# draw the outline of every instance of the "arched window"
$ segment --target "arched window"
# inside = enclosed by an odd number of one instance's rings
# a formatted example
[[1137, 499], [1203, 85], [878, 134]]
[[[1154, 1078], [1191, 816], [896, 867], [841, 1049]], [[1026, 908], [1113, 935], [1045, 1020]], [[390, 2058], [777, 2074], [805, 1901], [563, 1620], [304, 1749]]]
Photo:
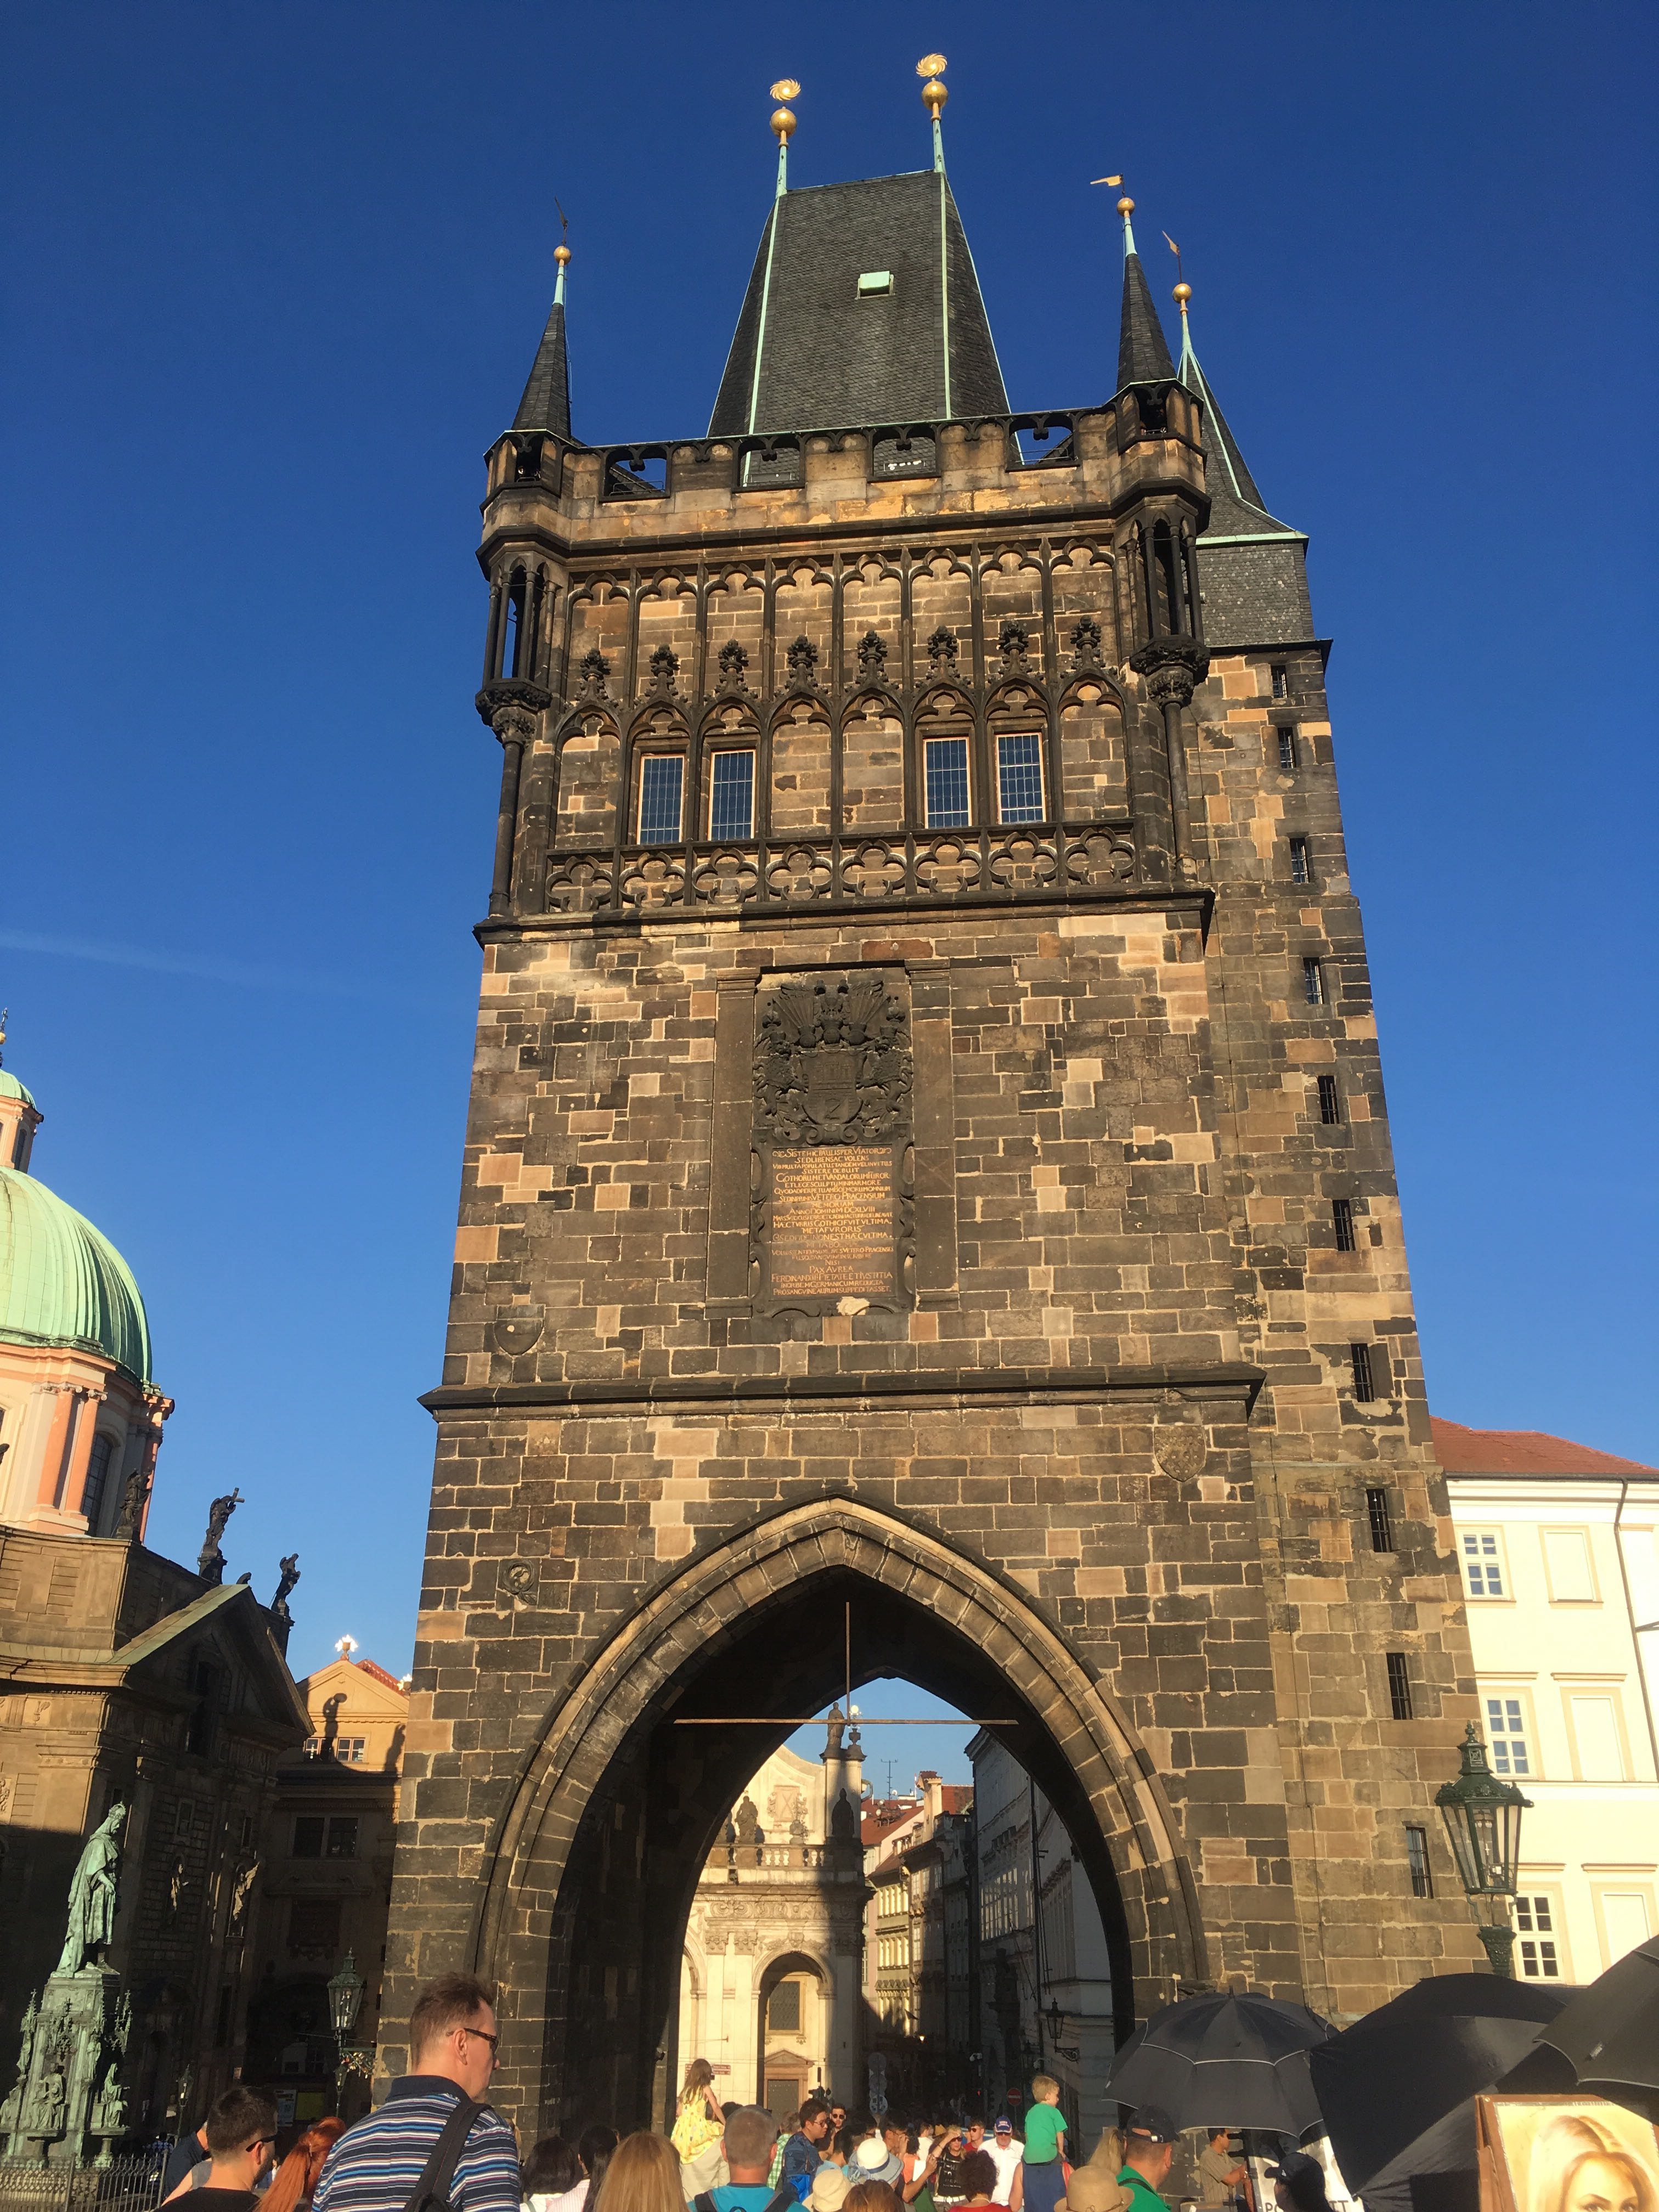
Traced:
[[501, 652], [498, 673], [507, 679], [521, 675], [520, 660], [524, 657], [528, 630], [526, 620], [526, 580], [522, 570], [515, 571], [507, 587], [504, 611]]
[[116, 1441], [110, 1435], [100, 1433], [94, 1437], [90, 1451], [86, 1478], [79, 1508], [87, 1522], [89, 1534], [96, 1534]]

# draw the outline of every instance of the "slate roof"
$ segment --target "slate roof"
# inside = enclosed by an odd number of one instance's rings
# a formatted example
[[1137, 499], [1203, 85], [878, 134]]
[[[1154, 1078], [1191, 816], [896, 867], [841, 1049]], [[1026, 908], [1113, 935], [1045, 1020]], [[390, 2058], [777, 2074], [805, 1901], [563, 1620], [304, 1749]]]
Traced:
[[1175, 377], [1175, 368], [1138, 252], [1130, 250], [1125, 258], [1117, 384], [1120, 390], [1130, 384], [1165, 380]]
[[1659, 1474], [1659, 1469], [1539, 1431], [1495, 1431], [1474, 1429], [1431, 1415], [1431, 1425], [1437, 1459], [1448, 1474], [1613, 1476]]
[[1266, 508], [1260, 492], [1191, 346], [1189, 331], [1183, 318], [1183, 337], [1179, 375], [1185, 386], [1201, 400], [1204, 410], [1203, 441], [1206, 457], [1206, 488], [1212, 500], [1211, 516], [1201, 538], [1268, 536], [1286, 532], [1291, 526], [1275, 519]]
[[568, 440], [572, 434], [564, 302], [555, 299], [513, 426], [514, 429], [545, 429]]
[[[762, 238], [710, 422], [709, 435], [893, 424], [1007, 413], [1007, 398], [973, 261], [949, 185], [941, 172], [926, 172], [790, 191], [775, 203]], [[891, 272], [892, 291], [860, 298], [858, 278], [878, 271]]]

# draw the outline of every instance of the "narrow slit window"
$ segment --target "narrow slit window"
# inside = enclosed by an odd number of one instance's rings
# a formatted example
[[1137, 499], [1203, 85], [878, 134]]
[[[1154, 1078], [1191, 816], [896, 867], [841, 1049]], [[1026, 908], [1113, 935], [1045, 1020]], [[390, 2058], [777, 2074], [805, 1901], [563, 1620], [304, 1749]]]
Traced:
[[1305, 836], [1296, 836], [1290, 837], [1289, 843], [1291, 880], [1297, 884], [1308, 884], [1311, 879], [1309, 842]]
[[925, 748], [925, 795], [927, 827], [939, 829], [966, 828], [969, 823], [968, 742], [964, 737], [927, 740]]
[[1367, 1514], [1371, 1550], [1376, 1553], [1391, 1553], [1396, 1548], [1389, 1492], [1384, 1486], [1368, 1487], [1365, 1493]]
[[1322, 1124], [1328, 1126], [1340, 1124], [1341, 1119], [1340, 1102], [1336, 1079], [1333, 1075], [1322, 1074], [1316, 1079], [1320, 1119]]
[[1317, 1007], [1325, 1004], [1326, 992], [1321, 962], [1316, 957], [1304, 957], [1302, 963], [1304, 998], [1310, 1006]]
[[1532, 1773], [1522, 1703], [1520, 1698], [1488, 1696], [1486, 1699], [1488, 1743], [1492, 1773], [1505, 1777], [1524, 1777]]
[[1410, 1721], [1413, 1717], [1413, 1695], [1406, 1653], [1391, 1651], [1385, 1654], [1391, 1717], [1397, 1721]]
[[1353, 1212], [1352, 1201], [1345, 1198], [1339, 1198], [1331, 1201], [1335, 1247], [1339, 1252], [1352, 1253], [1356, 1249]]
[[709, 837], [714, 840], [746, 840], [753, 836], [755, 753], [747, 750], [719, 750], [713, 757], [710, 781]]
[[1431, 1899], [1434, 1894], [1429, 1859], [1427, 1831], [1420, 1826], [1407, 1825], [1405, 1830], [1407, 1861], [1413, 1896]]
[[998, 739], [999, 788], [1000, 817], [1003, 823], [1038, 823], [1045, 819], [1040, 738], [1036, 734], [1004, 735]]
[[678, 842], [681, 836], [684, 760], [679, 755], [650, 755], [643, 758], [641, 768], [638, 840], [643, 845]]
[[1271, 669], [1271, 681], [1272, 696], [1276, 701], [1285, 701], [1288, 696], [1287, 667], [1283, 665], [1272, 665]]
[[1278, 732], [1278, 748], [1279, 765], [1281, 771], [1293, 773], [1298, 766], [1297, 736], [1293, 727], [1281, 726]]
[[1358, 1401], [1372, 1401], [1376, 1395], [1375, 1382], [1371, 1346], [1364, 1342], [1353, 1342], [1349, 1345], [1353, 1396]]

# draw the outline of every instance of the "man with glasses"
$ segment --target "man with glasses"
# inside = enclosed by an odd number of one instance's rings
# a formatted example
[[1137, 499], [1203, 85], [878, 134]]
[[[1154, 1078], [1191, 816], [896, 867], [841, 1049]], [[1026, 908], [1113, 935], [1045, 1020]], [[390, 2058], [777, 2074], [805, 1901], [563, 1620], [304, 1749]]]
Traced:
[[203, 2185], [189, 2192], [188, 2202], [193, 2212], [252, 2212], [258, 2202], [255, 2188], [271, 2161], [276, 2132], [276, 2110], [270, 2098], [239, 2084], [225, 2091], [212, 2105], [204, 2130], [210, 2166]]
[[404, 2212], [416, 2193], [446, 2201], [459, 2212], [520, 2212], [520, 2167], [514, 2131], [483, 2100], [495, 2064], [499, 2036], [491, 1990], [473, 1975], [459, 1973], [442, 1976], [422, 1990], [410, 2020], [410, 2072], [391, 2084], [383, 2104], [343, 2134], [325, 2160], [313, 2201], [314, 2212]]

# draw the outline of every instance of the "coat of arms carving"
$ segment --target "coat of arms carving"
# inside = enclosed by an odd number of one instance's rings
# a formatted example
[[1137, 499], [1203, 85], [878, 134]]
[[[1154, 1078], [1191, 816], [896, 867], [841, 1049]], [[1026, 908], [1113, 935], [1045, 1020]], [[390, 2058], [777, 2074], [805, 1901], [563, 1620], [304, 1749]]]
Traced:
[[781, 1146], [856, 1145], [890, 1139], [904, 1126], [913, 1076], [904, 1010], [880, 975], [781, 985], [763, 1004], [755, 1064], [756, 1132], [758, 1139]]

